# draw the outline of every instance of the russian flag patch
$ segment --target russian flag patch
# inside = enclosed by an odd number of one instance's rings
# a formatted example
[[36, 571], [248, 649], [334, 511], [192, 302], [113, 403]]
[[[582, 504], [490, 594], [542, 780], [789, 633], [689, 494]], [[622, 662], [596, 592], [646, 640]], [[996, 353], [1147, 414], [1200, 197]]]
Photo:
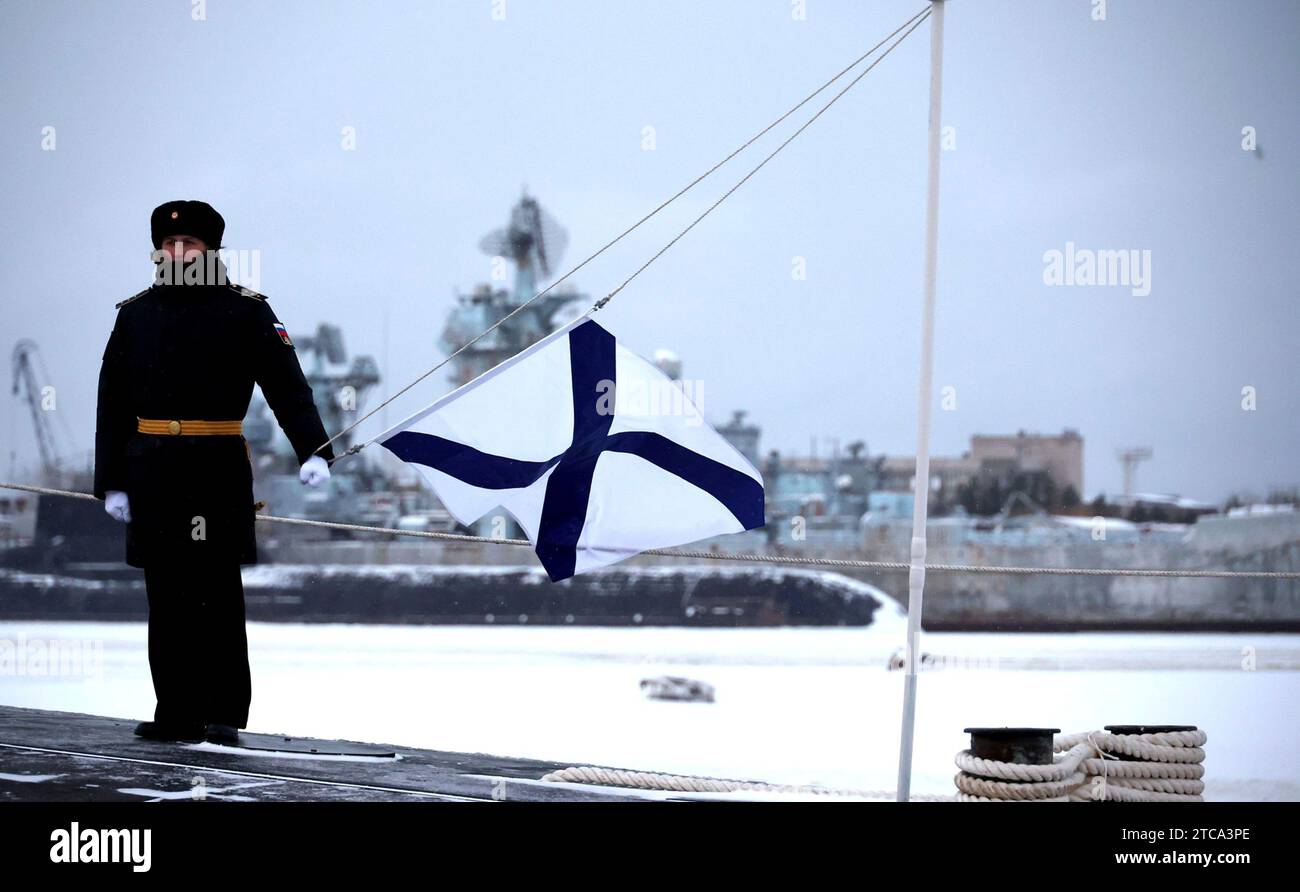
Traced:
[[283, 343], [290, 346], [294, 346], [284, 325], [276, 320], [273, 326]]

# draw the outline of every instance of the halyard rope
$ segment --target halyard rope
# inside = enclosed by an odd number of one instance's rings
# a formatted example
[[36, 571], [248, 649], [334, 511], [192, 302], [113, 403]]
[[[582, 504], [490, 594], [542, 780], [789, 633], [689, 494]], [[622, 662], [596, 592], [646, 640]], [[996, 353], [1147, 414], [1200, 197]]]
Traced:
[[[588, 313], [598, 310], [746, 181], [814, 121], [883, 59], [931, 13], [928, 7], [921, 10], [883, 39], [725, 157], [588, 257], [458, 348], [448, 356], [313, 450], [313, 454], [333, 443], [444, 366], [458, 355], [552, 290], [717, 170], [871, 55], [897, 34], [907, 29], [884, 53], [819, 110], [792, 135], [681, 232], [622, 283], [595, 304]], [[352, 446], [338, 458], [357, 453], [374, 440]]]
[[[1300, 579], [1300, 571], [1253, 571], [1188, 569], [1060, 568], [990, 566], [926, 563], [926, 571], [983, 574], [1096, 576], [1178, 578], [1229, 578]], [[912, 564], [901, 561], [875, 561], [746, 553], [733, 553], [684, 549], [647, 549], [636, 553], [657, 556], [798, 566], [809, 566], [871, 570], [908, 571]], [[313, 520], [257, 514], [256, 521], [339, 530], [483, 544], [533, 547], [528, 539], [509, 539], [433, 531], [406, 530], [368, 525]], [[93, 494], [23, 484], [0, 482], [0, 488], [97, 501]]]
[[1052, 764], [1041, 765], [1000, 762], [976, 757], [967, 749], [958, 753], [955, 762], [961, 770], [954, 778], [958, 801], [1202, 801], [1206, 732], [1195, 730], [1127, 735], [1096, 731], [1056, 736], [1054, 743], [1055, 758]]
[[693, 221], [657, 252], [630, 276], [594, 305], [593, 310], [599, 310], [636, 277], [662, 255], [687, 233], [764, 166], [864, 77], [911, 33], [930, 14], [927, 9], [910, 26], [904, 25], [907, 29], [879, 58], [874, 61], [783, 142]]

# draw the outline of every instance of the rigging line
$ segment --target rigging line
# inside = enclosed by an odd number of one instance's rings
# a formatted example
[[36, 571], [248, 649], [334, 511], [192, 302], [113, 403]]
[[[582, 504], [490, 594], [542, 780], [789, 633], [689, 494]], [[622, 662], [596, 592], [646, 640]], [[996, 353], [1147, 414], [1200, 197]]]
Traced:
[[596, 303], [592, 311], [599, 310], [643, 271], [661, 256], [697, 224], [755, 174], [856, 84], [880, 62], [929, 16], [929, 9], [920, 18], [858, 76], [851, 81], [823, 107], [713, 204], [616, 288]]
[[[1197, 568], [1167, 570], [1162, 569], [1091, 568], [995, 566], [927, 563], [927, 571], [964, 573], [1027, 575], [1057, 575], [1109, 577], [1300, 579], [1300, 571], [1220, 570]], [[816, 566], [886, 571], [909, 571], [912, 565], [905, 561], [881, 561], [725, 552], [676, 548], [653, 548], [638, 553], [655, 556], [802, 566]], [[256, 514], [256, 522], [277, 523], [326, 529], [491, 545], [535, 547], [530, 540], [497, 538], [446, 532], [412, 530]], [[94, 494], [0, 481], [0, 488], [98, 501]]]
[[[1053, 575], [1104, 577], [1193, 578], [1228, 579], [1242, 578], [1261, 579], [1300, 579], [1300, 571], [1214, 570], [1208, 569], [1096, 568], [999, 566], [926, 563], [927, 571], [976, 574]], [[652, 556], [795, 566], [814, 566], [883, 571], [910, 571], [912, 565], [906, 561], [879, 561], [730, 552], [677, 548], [650, 548], [636, 553]], [[529, 539], [501, 539], [465, 534], [409, 530], [265, 515], [255, 515], [256, 521], [342, 530], [494, 545], [536, 547]]]
[[[331, 444], [355, 428], [445, 365], [462, 352], [562, 283], [732, 159], [870, 56], [901, 31], [910, 25], [914, 26], [931, 13], [928, 7], [918, 12], [871, 48], [729, 154], [588, 257], [546, 287], [461, 346], [441, 361], [357, 420], [343, 429], [313, 450], [313, 454]], [[369, 441], [352, 447], [329, 463], [358, 452], [374, 441]]]

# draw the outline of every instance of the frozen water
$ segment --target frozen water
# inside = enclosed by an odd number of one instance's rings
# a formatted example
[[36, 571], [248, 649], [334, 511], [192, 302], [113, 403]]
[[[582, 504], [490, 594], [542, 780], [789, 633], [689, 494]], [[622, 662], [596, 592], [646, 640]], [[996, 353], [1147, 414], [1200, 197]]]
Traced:
[[[895, 787], [903, 675], [885, 670], [891, 656], [904, 642], [903, 626], [890, 614], [875, 628], [732, 629], [248, 624], [254, 691], [250, 730], [547, 759], [562, 762], [784, 783], [887, 790]], [[1300, 799], [1300, 763], [1293, 754], [1300, 731], [1300, 636], [1257, 634], [951, 634], [925, 634], [921, 648], [935, 660], [920, 676], [913, 791], [952, 794], [953, 755], [967, 744], [964, 726], [1033, 725], [1080, 732], [1110, 724], [1196, 724], [1207, 731], [1207, 799]], [[0, 703], [146, 719], [153, 708], [144, 623], [0, 623], [0, 639], [75, 642], [103, 656], [90, 672], [69, 676], [26, 674], [11, 666], [0, 677]], [[651, 701], [639, 693], [640, 679], [665, 673], [696, 678], [717, 688], [716, 703]]]

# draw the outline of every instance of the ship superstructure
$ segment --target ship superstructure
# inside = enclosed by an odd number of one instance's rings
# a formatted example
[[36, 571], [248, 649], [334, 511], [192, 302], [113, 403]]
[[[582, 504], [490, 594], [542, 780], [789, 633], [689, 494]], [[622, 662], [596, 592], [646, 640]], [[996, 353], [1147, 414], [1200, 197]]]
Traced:
[[452, 359], [451, 382], [458, 387], [524, 349], [588, 309], [593, 301], [567, 284], [555, 288], [510, 318], [505, 317], [538, 294], [541, 285], [553, 277], [569, 240], [566, 232], [538, 202], [525, 193], [511, 211], [507, 224], [486, 234], [479, 242], [480, 250], [493, 259], [493, 282], [505, 282], [513, 266], [512, 286], [508, 288], [486, 282], [478, 285], [468, 295], [459, 295], [442, 333], [439, 346], [450, 355], [499, 320], [506, 321]]

